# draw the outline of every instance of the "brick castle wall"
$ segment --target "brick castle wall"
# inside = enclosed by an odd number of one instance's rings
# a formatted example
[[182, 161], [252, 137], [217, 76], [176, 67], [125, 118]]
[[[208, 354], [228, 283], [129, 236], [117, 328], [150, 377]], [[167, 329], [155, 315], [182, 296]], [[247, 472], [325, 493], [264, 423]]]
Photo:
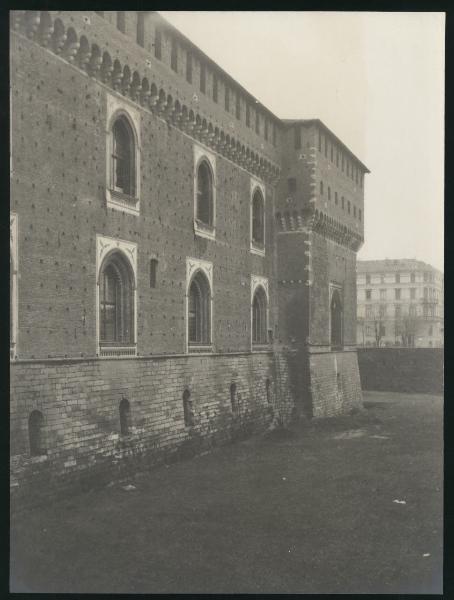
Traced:
[[[267, 186], [266, 225], [267, 254], [264, 258], [250, 253], [250, 174], [218, 154], [216, 158], [216, 242], [194, 236], [193, 222], [194, 204], [194, 140], [135, 104], [141, 115], [141, 185], [140, 216], [106, 208], [106, 88], [74, 66], [66, 64], [58, 57], [24, 38], [13, 37], [11, 78], [12, 84], [13, 175], [11, 181], [11, 210], [19, 215], [18, 241], [19, 253], [19, 356], [23, 358], [57, 356], [94, 356], [96, 351], [96, 235], [99, 234], [138, 243], [137, 350], [142, 355], [185, 352], [185, 308], [186, 256], [195, 257], [213, 262], [214, 315], [213, 337], [216, 351], [246, 351], [250, 349], [250, 274], [261, 275], [270, 279], [270, 329], [273, 325], [275, 297], [273, 272], [274, 214], [272, 187]], [[152, 256], [159, 260], [156, 290], [149, 288], [149, 261]]]
[[[184, 43], [178, 47], [177, 73], [169, 67], [173, 30], [162, 30], [162, 61], [154, 58], [155, 22], [146, 18], [144, 48], [136, 44], [137, 14], [126, 12], [126, 35], [116, 29], [116, 13], [51, 12], [82, 43], [85, 34], [92, 45], [152, 82], [172, 105], [174, 99], [223, 132], [209, 151], [216, 155], [216, 241], [194, 235], [194, 144], [194, 129], [182, 129], [120, 88], [116, 92], [96, 70], [84, 69], [70, 44], [55, 48], [56, 41], [41, 23], [37, 34], [32, 13], [11, 36], [11, 118], [12, 136], [11, 209], [17, 216], [18, 276], [18, 360], [11, 364], [11, 484], [15, 498], [30, 502], [67, 488], [117, 478], [170, 456], [187, 456], [270, 425], [285, 424], [297, 417], [328, 416], [351, 410], [361, 398], [355, 352], [329, 352], [329, 283], [335, 281], [344, 287], [345, 344], [354, 343], [355, 293], [355, 252], [329, 238], [326, 220], [318, 233], [314, 231], [314, 205], [328, 212], [316, 197], [320, 176], [346, 178], [336, 170], [318, 166], [317, 128], [311, 125], [303, 132], [301, 149], [294, 149], [293, 131], [250, 98], [241, 94], [239, 115], [236, 110], [236, 85], [208, 62], [205, 93], [199, 89], [201, 55], [193, 55], [193, 84], [185, 80]], [[96, 360], [96, 235], [137, 243], [137, 359]], [[112, 96], [138, 114], [140, 137], [140, 215], [107, 208], [107, 102]], [[185, 355], [186, 324], [185, 305], [187, 256], [213, 263], [213, 355]], [[251, 275], [266, 277], [269, 283], [269, 328], [276, 334], [268, 352], [251, 352]], [[250, 253], [251, 176], [265, 185], [265, 257]], [[47, 455], [30, 457], [27, 420], [34, 409], [44, 414]], [[126, 397], [132, 409], [130, 434], [120, 435], [119, 403]], [[184, 425], [182, 393], [189, 388], [196, 418], [193, 427]], [[158, 259], [156, 288], [150, 287], [149, 259]], [[231, 411], [230, 384], [237, 383], [239, 411]], [[289, 198], [286, 179], [297, 179], [297, 193]], [[224, 133], [240, 146], [225, 152]], [[307, 354], [306, 344], [323, 347], [323, 352]], [[215, 75], [218, 83], [218, 103], [212, 100]], [[227, 88], [231, 105], [227, 110], [223, 99]], [[281, 183], [275, 188], [279, 164], [282, 169]], [[246, 125], [246, 100], [250, 109], [250, 124]], [[255, 157], [241, 152], [245, 144]], [[277, 236], [278, 222], [287, 224]], [[256, 111], [259, 116], [258, 133], [255, 129]], [[345, 222], [353, 228], [351, 215]]]
[[329, 287], [328, 282], [341, 286], [343, 294], [343, 328], [344, 345], [349, 346], [356, 346], [356, 256], [355, 252], [313, 231], [311, 237], [311, 271], [313, 283], [310, 289], [310, 340], [312, 344], [323, 345], [330, 345], [330, 324], [329, 318], [330, 306]]

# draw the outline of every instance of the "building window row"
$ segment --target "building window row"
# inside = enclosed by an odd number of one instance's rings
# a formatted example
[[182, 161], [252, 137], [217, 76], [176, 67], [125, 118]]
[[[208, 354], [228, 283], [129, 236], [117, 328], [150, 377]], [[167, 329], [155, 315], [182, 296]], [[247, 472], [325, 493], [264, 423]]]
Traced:
[[[414, 272], [407, 273], [409, 272], [400, 271], [402, 272], [391, 274], [373, 274], [367, 273], [365, 276], [366, 284], [370, 284], [372, 277], [376, 278], [377, 282], [379, 279], [382, 284], [385, 282], [385, 276], [388, 283], [394, 283], [398, 284], [411, 282], [409, 283], [416, 284], [417, 274]], [[423, 274], [423, 281], [426, 283], [430, 281], [434, 281], [434, 275], [431, 273], [432, 279], [429, 279], [429, 273], [425, 273], [425, 278]], [[436, 293], [436, 288], [429, 288], [434, 290], [432, 293]], [[421, 277], [418, 281], [421, 282]]]
[[[137, 245], [98, 235], [97, 244], [100, 261], [98, 280], [99, 356], [118, 356], [126, 354], [135, 355], [136, 329], [136, 307]], [[213, 267], [211, 263], [197, 259], [187, 258], [187, 346], [189, 351], [212, 346]], [[267, 343], [268, 321], [268, 281], [263, 278], [252, 276], [251, 281], [252, 296], [251, 301], [251, 340], [253, 345]]]
[[[137, 244], [103, 236], [97, 235], [97, 324], [98, 355], [102, 357], [134, 356], [136, 352], [137, 310]], [[211, 350], [212, 339], [213, 287], [213, 266], [210, 262], [193, 258], [186, 258], [186, 274], [187, 286], [186, 295], [187, 351], [196, 351]], [[251, 275], [251, 345], [268, 344], [268, 279], [259, 276]], [[156, 287], [156, 273], [157, 259], [150, 259], [150, 287]]]
[[[395, 300], [402, 300], [402, 288], [395, 288], [394, 291]], [[373, 289], [365, 289], [365, 300], [373, 300]], [[381, 300], [385, 300], [387, 297], [387, 289], [379, 289], [379, 296]], [[416, 288], [409, 288], [410, 295], [409, 296], [412, 300], [416, 299]], [[427, 299], [427, 297], [425, 294], [424, 298]], [[368, 283], [370, 284], [370, 280]]]
[[364, 179], [364, 173], [354, 160], [348, 157], [338, 146], [334, 141], [330, 139], [328, 135], [318, 131], [318, 151], [339, 168], [344, 173], [362, 188]]
[[[347, 210], [347, 214], [353, 214], [353, 217], [358, 219], [362, 223], [362, 209], [357, 207], [349, 201], [348, 199], [346, 203], [344, 196], [341, 196], [341, 210]], [[332, 201], [332, 191], [330, 186], [327, 186], [327, 197], [328, 201]], [[324, 183], [321, 179], [319, 186], [320, 192], [320, 196], [324, 196]], [[338, 193], [336, 190], [334, 193], [334, 202], [337, 207], [339, 204], [339, 198]]]
[[[388, 317], [390, 313], [389, 309], [394, 307], [394, 317], [398, 319], [406, 317], [418, 317], [418, 306], [414, 304], [405, 305], [401, 304], [390, 305], [386, 304], [380, 304], [378, 305], [366, 305], [365, 310], [365, 316], [366, 320], [373, 320], [382, 319]], [[419, 313], [427, 317], [429, 316], [434, 317], [436, 312], [433, 307], [423, 305]]]

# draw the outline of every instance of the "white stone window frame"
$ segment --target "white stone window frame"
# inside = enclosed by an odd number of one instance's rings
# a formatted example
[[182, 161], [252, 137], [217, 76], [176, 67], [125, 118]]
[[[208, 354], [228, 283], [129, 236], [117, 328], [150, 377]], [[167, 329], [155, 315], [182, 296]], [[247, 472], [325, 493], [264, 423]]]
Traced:
[[[194, 154], [194, 166], [193, 189], [193, 203], [194, 201], [193, 215], [194, 231], [195, 235], [206, 238], [206, 239], [215, 240], [216, 236], [216, 190], [217, 186], [216, 173], [216, 155], [203, 146], [198, 144], [193, 144]], [[197, 201], [198, 183], [197, 179], [198, 175], [198, 167], [202, 161], [206, 161], [211, 169], [213, 181], [212, 191], [213, 195], [213, 212], [212, 225], [210, 226], [204, 224], [197, 220]]]
[[[250, 249], [251, 253], [264, 257], [265, 256], [266, 238], [266, 200], [265, 185], [258, 178], [251, 177], [250, 180]], [[256, 245], [253, 241], [253, 199], [256, 189], [259, 189], [262, 195], [263, 201], [263, 246]]]
[[[141, 153], [140, 124], [140, 112], [126, 100], [108, 93], [106, 95], [107, 110], [106, 131], [106, 203], [108, 208], [135, 215], [140, 215], [140, 175]], [[135, 197], [126, 197], [115, 189], [113, 185], [114, 175], [112, 171], [113, 135], [113, 126], [116, 120], [122, 116], [127, 119], [133, 133], [134, 139], [134, 181]]]
[[10, 213], [10, 255], [13, 261], [12, 284], [12, 290], [10, 290], [12, 306], [12, 321], [10, 345], [10, 358], [15, 359], [18, 353], [18, 215], [15, 213]]
[[[96, 353], [99, 358], [113, 358], [137, 355], [137, 257], [138, 247], [136, 243], [116, 238], [109, 237], [97, 234], [96, 237], [96, 308], [95, 312], [96, 316]], [[134, 278], [133, 287], [133, 308], [134, 312], [133, 327], [133, 332], [134, 342], [131, 344], [120, 345], [113, 347], [103, 347], [100, 342], [100, 270], [106, 258], [112, 253], [120, 251], [131, 267], [133, 271]]]
[[[186, 257], [186, 282], [185, 305], [185, 354], [191, 353], [212, 352], [213, 346], [213, 266], [212, 262], [190, 257]], [[207, 278], [210, 288], [210, 321], [209, 325], [210, 337], [210, 344], [192, 346], [189, 342], [189, 334], [188, 330], [189, 322], [189, 289], [193, 278], [198, 271], [201, 271]]]
[[[328, 336], [330, 349], [331, 347], [331, 333], [332, 329], [331, 314], [331, 304], [332, 298], [334, 291], [338, 291], [341, 299], [342, 305], [342, 319], [341, 323], [342, 331], [341, 330], [342, 349], [344, 346], [344, 317], [345, 313], [344, 290], [344, 285], [334, 282], [329, 282], [329, 300], [328, 304], [329, 338]], [[368, 318], [366, 315], [366, 319]]]
[[251, 351], [258, 351], [269, 348], [269, 343], [267, 340], [266, 344], [258, 344], [253, 342], [253, 302], [256, 290], [260, 287], [264, 289], [266, 297], [267, 306], [266, 307], [266, 334], [268, 337], [269, 325], [269, 281], [267, 277], [251, 274], [251, 287], [250, 310], [250, 343]]

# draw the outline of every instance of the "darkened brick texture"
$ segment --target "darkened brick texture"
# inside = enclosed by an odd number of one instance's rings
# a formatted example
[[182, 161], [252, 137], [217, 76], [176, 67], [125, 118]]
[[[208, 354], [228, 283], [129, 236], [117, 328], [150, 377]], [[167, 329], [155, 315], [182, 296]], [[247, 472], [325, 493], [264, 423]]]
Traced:
[[[355, 281], [356, 253], [362, 242], [363, 175], [369, 171], [319, 120], [281, 121], [156, 13], [125, 12], [125, 33], [117, 30], [117, 12], [71, 11], [11, 11], [11, 211], [17, 227], [17, 239], [11, 243], [17, 250], [17, 300], [11, 368], [11, 487], [18, 499], [31, 501], [77, 483], [88, 486], [172, 457], [190, 456], [211, 446], [302, 417], [328, 416], [350, 411], [362, 403], [355, 343], [356, 294]], [[97, 239], [99, 235], [136, 244], [137, 357], [111, 359], [99, 358], [96, 331]], [[109, 98], [140, 115], [140, 207], [138, 215], [106, 207], [108, 116]], [[213, 266], [212, 352], [188, 355], [186, 345], [187, 257], [211, 262]], [[194, 145], [207, 149], [216, 157], [216, 240], [201, 237], [194, 232]], [[251, 276], [268, 281], [268, 343], [257, 352], [251, 345]], [[251, 253], [251, 179], [265, 186], [265, 254]], [[330, 347], [330, 298], [332, 283], [343, 292], [343, 348]], [[43, 413], [45, 456], [30, 456], [28, 420], [33, 409]], [[353, 179], [319, 149], [319, 135], [351, 164]], [[120, 435], [119, 404], [124, 397], [130, 402], [129, 435]], [[191, 394], [194, 424], [185, 427], [182, 396], [186, 388]], [[358, 208], [357, 217], [340, 206], [341, 194]], [[172, 41], [178, 43], [176, 72], [169, 67]], [[186, 50], [192, 54], [192, 84], [186, 80]], [[157, 259], [156, 286], [150, 286], [150, 259]], [[238, 410], [232, 411], [230, 385], [236, 383]], [[162, 40], [161, 59], [154, 57], [158, 29]], [[202, 65], [207, 76], [204, 92], [199, 84]], [[225, 88], [230, 93], [230, 108], [225, 110]], [[288, 179], [295, 179], [291, 194]], [[217, 83], [218, 101], [212, 97]]]
[[440, 348], [369, 348], [365, 349], [358, 349], [358, 360], [362, 387], [366, 390], [426, 393], [443, 393], [444, 385], [444, 350]]

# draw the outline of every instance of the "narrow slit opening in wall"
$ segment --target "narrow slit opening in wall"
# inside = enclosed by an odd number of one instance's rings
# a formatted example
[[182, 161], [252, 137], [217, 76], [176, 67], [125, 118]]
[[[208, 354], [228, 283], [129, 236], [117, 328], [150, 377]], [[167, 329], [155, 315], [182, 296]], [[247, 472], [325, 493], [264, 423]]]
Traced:
[[266, 381], [266, 395], [267, 403], [270, 404], [271, 404], [271, 382], [270, 378], [267, 378]]
[[191, 394], [189, 390], [185, 389], [183, 393], [183, 402], [184, 420], [185, 426], [192, 426], [194, 423], [193, 407], [192, 406]]
[[155, 288], [157, 283], [157, 276], [158, 260], [156, 259], [151, 259], [150, 262], [150, 288]]
[[120, 429], [121, 435], [128, 435], [130, 430], [130, 406], [129, 401], [125, 398], [123, 398], [120, 403], [119, 407], [120, 419]]
[[28, 424], [29, 442], [31, 456], [40, 456], [48, 454], [45, 441], [44, 422], [44, 416], [39, 410], [35, 410], [30, 413]]

